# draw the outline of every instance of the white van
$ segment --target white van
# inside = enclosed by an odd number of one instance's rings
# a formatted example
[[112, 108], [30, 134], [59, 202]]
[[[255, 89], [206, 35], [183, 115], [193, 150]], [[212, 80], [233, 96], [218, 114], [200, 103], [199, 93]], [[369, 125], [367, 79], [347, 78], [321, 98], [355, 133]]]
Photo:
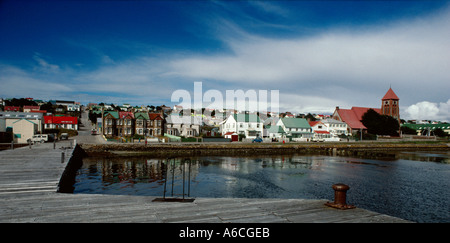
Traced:
[[43, 143], [48, 141], [48, 135], [46, 134], [35, 134], [37, 135], [33, 135], [33, 138], [32, 136], [31, 140], [33, 143], [37, 143], [38, 142]]

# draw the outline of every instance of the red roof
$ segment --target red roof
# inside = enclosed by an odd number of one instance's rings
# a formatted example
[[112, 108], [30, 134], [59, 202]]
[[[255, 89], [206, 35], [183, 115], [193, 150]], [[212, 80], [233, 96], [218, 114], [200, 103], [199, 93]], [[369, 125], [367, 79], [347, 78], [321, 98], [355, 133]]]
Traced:
[[40, 110], [40, 106], [23, 106], [24, 111], [25, 109], [34, 110]]
[[235, 132], [228, 132], [223, 135], [232, 135], [237, 133]]
[[308, 122], [311, 127], [312, 127], [319, 123], [323, 123], [320, 121], [310, 121]]
[[383, 100], [399, 100], [398, 96], [394, 93], [394, 91], [390, 88], [382, 99]]
[[156, 120], [154, 119], [161, 120], [162, 120], [161, 114], [159, 113], [149, 113], [149, 118], [152, 120]]
[[77, 117], [61, 116], [44, 116], [44, 123], [47, 124], [78, 124]]
[[372, 109], [381, 114], [381, 109], [377, 108], [354, 107], [353, 107], [350, 109], [337, 109], [339, 116], [343, 122], [347, 123], [348, 126], [352, 129], [367, 129], [362, 123], [361, 121], [364, 114], [365, 113], [370, 109]]
[[119, 119], [123, 119], [127, 117], [127, 116], [132, 119], [134, 119], [134, 115], [133, 112], [123, 111], [119, 111]]
[[7, 111], [19, 111], [20, 109], [20, 107], [18, 106], [4, 106], [4, 110]]
[[314, 133], [321, 134], [331, 134], [327, 131], [320, 131], [316, 130], [315, 132], [314, 130]]

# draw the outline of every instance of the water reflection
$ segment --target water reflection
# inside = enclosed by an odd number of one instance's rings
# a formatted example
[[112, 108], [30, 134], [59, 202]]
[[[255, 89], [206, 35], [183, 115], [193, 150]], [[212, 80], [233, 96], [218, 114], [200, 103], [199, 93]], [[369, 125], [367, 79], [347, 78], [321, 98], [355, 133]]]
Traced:
[[401, 152], [397, 153], [397, 158], [400, 159], [410, 160], [414, 161], [431, 162], [450, 164], [450, 156], [449, 152], [438, 152], [435, 151], [431, 152]]
[[[190, 185], [190, 196], [195, 197], [277, 198], [301, 198], [333, 200], [332, 184], [344, 183], [350, 186], [347, 199], [349, 203], [367, 209], [419, 222], [450, 222], [450, 210], [447, 201], [450, 196], [450, 183], [448, 176], [450, 169], [448, 152], [402, 152], [389, 155], [395, 159], [384, 160], [350, 157], [328, 156], [297, 156], [247, 157], [203, 157], [191, 158], [189, 176], [185, 175]], [[137, 157], [128, 157], [119, 159], [91, 158], [84, 159], [82, 168], [78, 171], [74, 193], [94, 193], [163, 196], [165, 179], [173, 181], [174, 196], [182, 196], [183, 170], [187, 173], [184, 158], [176, 159], [173, 165], [168, 164], [166, 160]]]

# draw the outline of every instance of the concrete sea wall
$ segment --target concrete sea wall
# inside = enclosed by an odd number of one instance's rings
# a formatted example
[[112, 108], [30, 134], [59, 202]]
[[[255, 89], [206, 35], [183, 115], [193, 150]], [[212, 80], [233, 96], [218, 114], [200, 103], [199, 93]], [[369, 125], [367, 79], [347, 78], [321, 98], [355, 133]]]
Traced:
[[345, 155], [358, 156], [356, 155], [375, 156], [397, 151], [434, 151], [438, 150], [443, 151], [450, 151], [450, 146], [446, 143], [341, 143], [309, 143], [287, 144], [261, 144], [227, 143], [218, 144], [186, 143], [182, 144], [173, 143], [169, 144], [153, 144], [149, 145], [141, 144], [82, 144], [81, 146], [86, 153], [91, 156], [119, 156], [142, 155], [156, 157], [176, 157], [199, 156], [242, 156], [265, 155], [302, 154], [316, 154]]

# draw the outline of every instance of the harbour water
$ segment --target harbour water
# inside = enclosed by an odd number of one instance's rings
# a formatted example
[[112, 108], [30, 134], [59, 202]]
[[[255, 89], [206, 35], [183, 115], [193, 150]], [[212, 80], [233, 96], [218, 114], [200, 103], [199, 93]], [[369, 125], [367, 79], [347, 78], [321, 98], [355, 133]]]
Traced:
[[185, 196], [196, 197], [235, 198], [297, 198], [333, 200], [334, 192], [331, 187], [334, 183], [343, 183], [349, 185], [350, 189], [347, 193], [347, 203], [369, 210], [417, 222], [450, 222], [450, 152], [430, 152], [422, 151], [420, 152], [399, 152], [378, 158], [360, 158], [336, 156], [308, 155], [245, 157], [202, 157], [190, 158], [190, 163], [183, 158], [168, 161], [143, 157], [110, 158], [94, 157], [85, 158], [77, 174], [74, 193], [92, 193], [109, 194], [163, 196], [165, 179], [167, 175], [166, 196], [182, 197], [184, 176]]

